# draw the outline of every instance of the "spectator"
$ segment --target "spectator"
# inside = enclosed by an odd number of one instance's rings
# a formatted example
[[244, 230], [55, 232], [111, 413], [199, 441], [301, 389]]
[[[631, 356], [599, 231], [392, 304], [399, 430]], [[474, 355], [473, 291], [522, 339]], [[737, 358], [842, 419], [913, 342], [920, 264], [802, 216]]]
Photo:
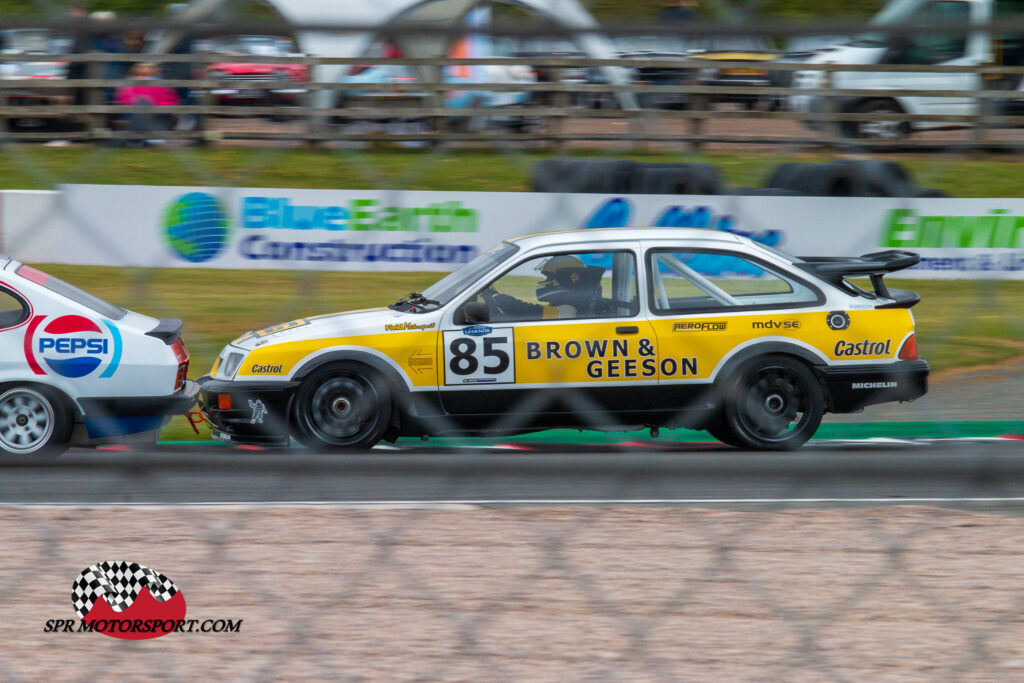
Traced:
[[664, 7], [658, 14], [657, 18], [659, 23], [681, 23], [695, 20], [697, 17], [698, 4], [696, 0], [675, 0], [666, 3]]
[[[115, 100], [118, 105], [139, 106], [173, 106], [179, 104], [180, 100], [174, 89], [155, 84], [151, 85], [138, 84], [121, 87], [116, 91]], [[153, 137], [145, 139], [142, 146], [158, 145], [165, 143], [158, 134], [170, 130], [173, 125], [173, 116], [164, 114], [140, 113], [127, 114], [130, 129], [135, 132], [154, 133]], [[159, 80], [159, 71], [155, 64], [147, 63], [139, 63], [132, 67], [128, 78], [142, 81]]]

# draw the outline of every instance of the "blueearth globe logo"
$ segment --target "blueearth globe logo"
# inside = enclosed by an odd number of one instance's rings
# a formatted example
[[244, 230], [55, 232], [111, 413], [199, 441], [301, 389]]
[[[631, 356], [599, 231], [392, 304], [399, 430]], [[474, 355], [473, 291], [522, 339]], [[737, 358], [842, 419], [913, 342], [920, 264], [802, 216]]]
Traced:
[[163, 233], [168, 245], [175, 254], [188, 262], [201, 263], [214, 259], [223, 252], [229, 241], [231, 230], [231, 222], [224, 204], [217, 198], [207, 193], [193, 192], [180, 197], [169, 205], [163, 217]]

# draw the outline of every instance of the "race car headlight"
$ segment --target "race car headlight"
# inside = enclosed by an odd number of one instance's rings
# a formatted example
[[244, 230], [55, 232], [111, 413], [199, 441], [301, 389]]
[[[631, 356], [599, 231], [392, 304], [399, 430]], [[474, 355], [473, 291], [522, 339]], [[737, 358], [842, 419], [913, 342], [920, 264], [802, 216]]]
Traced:
[[240, 353], [229, 353], [221, 366], [221, 373], [224, 378], [232, 379], [239, 368], [244, 358], [244, 354]]

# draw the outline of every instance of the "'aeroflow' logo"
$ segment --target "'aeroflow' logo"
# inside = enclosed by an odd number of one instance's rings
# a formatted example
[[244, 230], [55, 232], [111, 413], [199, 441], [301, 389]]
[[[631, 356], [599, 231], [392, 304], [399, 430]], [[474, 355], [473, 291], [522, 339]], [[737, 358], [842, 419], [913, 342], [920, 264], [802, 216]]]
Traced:
[[98, 323], [84, 316], [74, 315], [60, 316], [47, 321], [44, 314], [32, 318], [27, 328], [24, 343], [24, 350], [27, 362], [34, 374], [41, 375], [52, 373], [68, 378], [75, 379], [91, 375], [102, 368], [99, 378], [112, 378], [118, 367], [122, 353], [122, 341], [120, 333], [112, 322], [102, 319]]

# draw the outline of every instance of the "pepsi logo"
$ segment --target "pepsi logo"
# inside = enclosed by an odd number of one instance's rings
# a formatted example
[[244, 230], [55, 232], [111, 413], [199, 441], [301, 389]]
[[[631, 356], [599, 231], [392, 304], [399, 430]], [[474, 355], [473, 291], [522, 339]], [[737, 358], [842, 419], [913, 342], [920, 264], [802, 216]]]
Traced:
[[47, 320], [47, 315], [33, 317], [26, 330], [25, 343], [26, 361], [36, 375], [54, 374], [73, 379], [86, 377], [98, 372], [100, 378], [112, 377], [120, 363], [122, 348], [121, 335], [112, 322], [102, 319], [98, 322], [80, 315], [65, 315]]

